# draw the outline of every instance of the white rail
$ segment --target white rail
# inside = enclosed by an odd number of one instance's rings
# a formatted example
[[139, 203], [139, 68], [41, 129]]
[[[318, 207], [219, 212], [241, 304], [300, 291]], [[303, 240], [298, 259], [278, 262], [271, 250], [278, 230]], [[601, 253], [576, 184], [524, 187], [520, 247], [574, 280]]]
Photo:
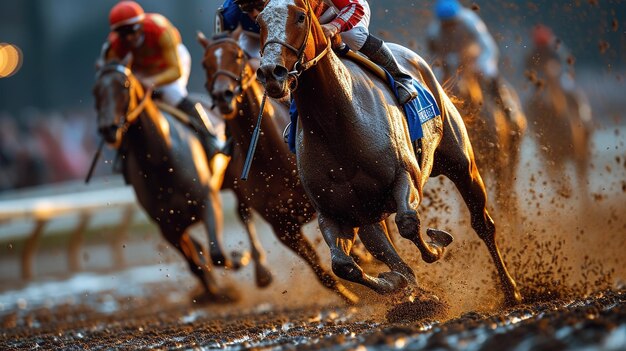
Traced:
[[80, 270], [80, 248], [82, 244], [84, 231], [88, 228], [94, 216], [103, 212], [117, 211], [121, 215], [111, 243], [114, 254], [114, 262], [118, 265], [123, 265], [124, 257], [120, 249], [123, 240], [139, 208], [132, 187], [118, 186], [108, 188], [59, 194], [47, 195], [38, 195], [17, 199], [0, 199], [0, 225], [15, 221], [35, 223], [30, 231], [19, 230], [0, 232], [0, 242], [27, 239], [21, 255], [22, 279], [31, 279], [33, 275], [33, 263], [37, 250], [39, 241], [49, 223], [63, 217], [77, 217], [78, 221], [73, 228], [69, 228], [70, 238], [68, 245], [68, 269], [73, 272]]

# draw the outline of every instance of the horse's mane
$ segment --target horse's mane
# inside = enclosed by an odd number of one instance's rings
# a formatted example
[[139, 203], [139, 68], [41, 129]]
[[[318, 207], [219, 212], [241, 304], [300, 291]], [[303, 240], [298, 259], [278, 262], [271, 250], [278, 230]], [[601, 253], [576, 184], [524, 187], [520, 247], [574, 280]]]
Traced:
[[318, 18], [327, 10], [329, 6], [322, 0], [306, 0], [304, 1], [308, 1], [314, 13]]

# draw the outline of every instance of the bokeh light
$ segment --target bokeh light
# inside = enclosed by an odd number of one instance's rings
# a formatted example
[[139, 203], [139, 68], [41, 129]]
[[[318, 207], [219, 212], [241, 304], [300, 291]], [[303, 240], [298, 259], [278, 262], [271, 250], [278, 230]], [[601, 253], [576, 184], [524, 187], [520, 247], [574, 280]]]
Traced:
[[22, 63], [23, 58], [21, 49], [14, 45], [6, 43], [0, 43], [0, 78], [6, 78], [11, 76], [15, 74], [20, 70]]

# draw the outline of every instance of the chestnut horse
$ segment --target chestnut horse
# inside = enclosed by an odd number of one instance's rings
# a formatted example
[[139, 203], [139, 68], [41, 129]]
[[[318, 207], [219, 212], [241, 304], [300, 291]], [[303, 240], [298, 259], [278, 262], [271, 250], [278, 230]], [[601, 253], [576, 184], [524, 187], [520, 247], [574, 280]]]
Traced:
[[[330, 50], [331, 44], [325, 37], [317, 18], [324, 8], [322, 0], [269, 0], [257, 20], [261, 27], [262, 60], [257, 75], [270, 97], [281, 99], [291, 93], [297, 104], [299, 115], [296, 147], [298, 170], [308, 196], [317, 212], [319, 225], [330, 251], [333, 271], [341, 278], [364, 285], [381, 294], [391, 293], [417, 284], [413, 271], [398, 254], [385, 233], [384, 220], [390, 213], [396, 213], [395, 221], [401, 236], [415, 243], [426, 263], [441, 259], [445, 247], [452, 241], [448, 233], [431, 229], [427, 231], [433, 242], [426, 244], [421, 235], [417, 209], [421, 201], [423, 187], [428, 177], [443, 174], [454, 182], [470, 211], [472, 226], [486, 245], [498, 272], [507, 303], [519, 302], [521, 297], [514, 281], [508, 273], [495, 241], [496, 228], [486, 209], [485, 188], [475, 163], [472, 149], [461, 117], [422, 58], [409, 50], [397, 45], [390, 45], [400, 63], [432, 92], [441, 110], [442, 115], [423, 124], [422, 152], [419, 162], [413, 149], [402, 109], [386, 82], [351, 61], [340, 59]], [[372, 255], [386, 264], [392, 270], [374, 277], [365, 273], [349, 254], [357, 233]]]
[[221, 207], [214, 208], [214, 203], [219, 204], [218, 189], [211, 185], [216, 175], [211, 173], [206, 155], [196, 133], [172, 116], [159, 110], [149, 95], [145, 93], [141, 84], [126, 66], [127, 62], [111, 62], [104, 65], [99, 71], [93, 92], [96, 103], [99, 132], [106, 142], [118, 148], [125, 176], [134, 189], [138, 201], [159, 228], [165, 239], [178, 249], [188, 262], [190, 270], [200, 280], [205, 292], [195, 298], [205, 302], [225, 302], [237, 300], [237, 295], [229, 288], [220, 288], [213, 274], [211, 262], [207, 258], [201, 245], [188, 232], [188, 227], [200, 221], [210, 236], [215, 236], [216, 226], [216, 211], [221, 211]]
[[[205, 49], [203, 65], [206, 71], [206, 87], [217, 107], [224, 117], [234, 142], [233, 156], [227, 169], [223, 187], [232, 189], [237, 196], [241, 217], [251, 237], [253, 257], [258, 268], [259, 258], [262, 252], [257, 240], [253, 238], [254, 233], [250, 215], [250, 209], [256, 210], [271, 226], [277, 238], [305, 261], [310, 266], [324, 286], [334, 291], [348, 302], [357, 302], [358, 298], [338, 281], [332, 274], [321, 267], [319, 258], [314, 248], [301, 231], [302, 226], [313, 218], [315, 213], [297, 175], [294, 156], [283, 141], [282, 132], [289, 119], [286, 106], [280, 102], [268, 101], [265, 105], [262, 126], [263, 136], [259, 141], [249, 179], [245, 181], [239, 180], [250, 143], [257, 116], [259, 115], [263, 88], [255, 79], [255, 73], [249, 64], [245, 54], [236, 41], [229, 37], [217, 37], [210, 41], [199, 33], [198, 39]], [[270, 273], [263, 267], [264, 274]], [[260, 278], [257, 273], [257, 286]]]

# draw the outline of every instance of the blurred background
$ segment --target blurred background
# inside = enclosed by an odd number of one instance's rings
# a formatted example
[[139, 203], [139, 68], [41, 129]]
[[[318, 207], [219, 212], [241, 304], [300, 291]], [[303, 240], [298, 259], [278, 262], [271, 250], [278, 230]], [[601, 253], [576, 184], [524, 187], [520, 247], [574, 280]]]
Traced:
[[[108, 33], [108, 11], [117, 1], [105, 0], [87, 2], [74, 0], [20, 0], [22, 1], [0, 1], [0, 191], [84, 177], [97, 144], [94, 106], [91, 90], [94, 79], [94, 62]], [[463, 1], [464, 5], [472, 6], [484, 20], [498, 43], [501, 54], [500, 69], [523, 96], [528, 87], [524, 77], [523, 60], [530, 46], [530, 28], [537, 23], [548, 24], [573, 54], [578, 83], [589, 95], [597, 123], [608, 120], [622, 120], [624, 108], [624, 83], [626, 68], [626, 1], [619, 0], [585, 1], [546, 0], [542, 1]], [[432, 62], [425, 50], [425, 28], [432, 19], [432, 1], [370, 0], [373, 16], [370, 30], [389, 40], [407, 45]], [[189, 87], [190, 92], [204, 93], [202, 69], [200, 65], [201, 49], [195, 42], [195, 31], [212, 32], [214, 12], [223, 1], [209, 0], [161, 1], [141, 0], [140, 4], [149, 12], [159, 12], [168, 17], [179, 30], [192, 55], [193, 63]], [[110, 167], [98, 167], [98, 174], [110, 173]]]

